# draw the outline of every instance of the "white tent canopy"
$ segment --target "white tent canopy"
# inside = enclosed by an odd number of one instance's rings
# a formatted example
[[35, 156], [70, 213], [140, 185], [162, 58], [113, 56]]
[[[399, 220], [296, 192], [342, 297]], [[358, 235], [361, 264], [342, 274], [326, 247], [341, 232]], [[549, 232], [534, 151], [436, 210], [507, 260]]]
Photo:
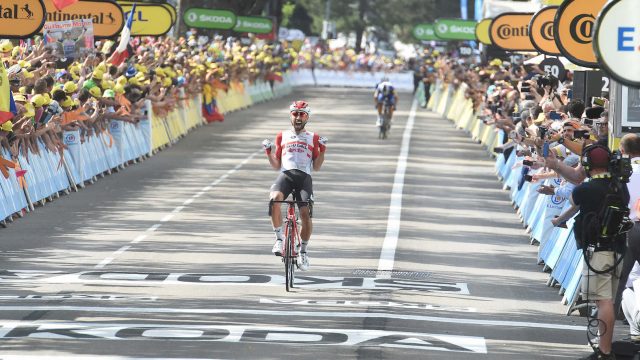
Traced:
[[536, 12], [543, 6], [539, 0], [530, 1], [526, 2], [522, 1], [515, 1], [493, 0], [485, 0], [483, 4], [483, 18], [493, 18], [503, 13], [508, 12]]
[[[573, 71], [578, 70], [588, 70], [588, 68], [585, 68], [580, 66], [573, 63], [565, 57], [560, 56], [556, 58], [558, 58], [565, 68], [565, 69]], [[530, 59], [525, 61], [524, 64], [540, 64], [545, 58], [549, 57], [542, 54], [539, 55], [534, 57]]]

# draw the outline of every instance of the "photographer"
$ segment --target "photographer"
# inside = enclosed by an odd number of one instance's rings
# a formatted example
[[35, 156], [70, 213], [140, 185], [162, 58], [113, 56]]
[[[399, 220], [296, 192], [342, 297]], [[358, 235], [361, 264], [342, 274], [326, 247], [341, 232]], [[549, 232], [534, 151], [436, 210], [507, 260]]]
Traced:
[[[633, 228], [627, 233], [627, 252], [625, 255], [624, 265], [622, 269], [621, 278], [622, 284], [626, 283], [633, 264], [640, 259], [640, 216], [639, 212], [640, 206], [640, 137], [636, 134], [627, 134], [622, 137], [620, 144], [620, 149], [621, 153], [630, 157], [632, 170], [633, 172], [630, 177], [627, 186], [630, 194], [630, 198], [628, 206], [630, 210], [629, 218], [634, 224]], [[620, 286], [617, 293], [616, 302], [616, 310], [620, 303], [621, 295], [624, 301], [623, 289], [625, 291], [625, 286]], [[640, 291], [638, 288], [633, 290]]]
[[[618, 181], [612, 178], [609, 169], [611, 155], [607, 148], [597, 145], [592, 145], [585, 148], [582, 155], [582, 165], [590, 181], [581, 184], [574, 189], [570, 198], [571, 204], [581, 211], [575, 221], [574, 229], [578, 249], [582, 249], [586, 265], [583, 270], [582, 287], [582, 296], [589, 301], [595, 301], [597, 308], [598, 333], [600, 337], [599, 347], [594, 349], [594, 353], [583, 359], [614, 359], [615, 355], [611, 355], [611, 345], [615, 320], [614, 301], [620, 278], [621, 258], [625, 248], [624, 236], [617, 235], [617, 227], [615, 234], [606, 233], [608, 224], [604, 224], [603, 208], [607, 208], [609, 195], [614, 191], [613, 183]], [[626, 185], [620, 182], [616, 193], [625, 204], [630, 200]]]

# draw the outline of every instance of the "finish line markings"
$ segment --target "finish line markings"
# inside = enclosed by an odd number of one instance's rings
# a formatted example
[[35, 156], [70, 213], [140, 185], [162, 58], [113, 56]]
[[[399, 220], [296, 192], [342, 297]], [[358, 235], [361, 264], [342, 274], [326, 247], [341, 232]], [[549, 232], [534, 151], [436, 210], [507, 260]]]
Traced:
[[[149, 227], [145, 232], [148, 233], [153, 232], [160, 228], [165, 223], [169, 221], [177, 214], [183, 210], [186, 206], [191, 204], [196, 199], [213, 188], [245, 165], [258, 154], [262, 152], [262, 150], [258, 150], [250, 155], [241, 162], [214, 181], [186, 200], [180, 205], [175, 207], [170, 213], [166, 215], [157, 223]], [[101, 269], [112, 262], [116, 257], [128, 250], [132, 246], [124, 246], [117, 250], [110, 256], [106, 258], [94, 267], [96, 269]], [[129, 243], [133, 244], [138, 243], [146, 238], [146, 234], [137, 236], [134, 240]]]

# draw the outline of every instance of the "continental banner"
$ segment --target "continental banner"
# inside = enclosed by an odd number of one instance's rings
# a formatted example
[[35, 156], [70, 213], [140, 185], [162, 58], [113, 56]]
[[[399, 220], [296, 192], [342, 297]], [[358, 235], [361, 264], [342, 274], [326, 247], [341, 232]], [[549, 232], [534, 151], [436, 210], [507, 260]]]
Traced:
[[[172, 12], [168, 9], [173, 7], [167, 4], [154, 4], [140, 3], [136, 5], [136, 13], [133, 18], [131, 35], [134, 36], [161, 36], [169, 32], [175, 22]], [[118, 2], [125, 14], [125, 18], [127, 18], [133, 3], [127, 2]]]
[[74, 4], [66, 7], [58, 11], [51, 0], [44, 0], [47, 13], [46, 21], [50, 22], [83, 19], [91, 19], [94, 27], [94, 36], [96, 39], [105, 38], [114, 38], [120, 33], [124, 25], [124, 15], [121, 7], [115, 2], [108, 0], [81, 0]]
[[28, 38], [38, 33], [42, 28], [46, 19], [46, 15], [45, 5], [42, 0], [2, 0], [0, 4], [0, 38]]
[[479, 42], [480, 42], [486, 45], [492, 45], [491, 39], [489, 33], [489, 29], [491, 24], [493, 20], [492, 18], [488, 18], [482, 20], [476, 25], [475, 34]]
[[559, 6], [556, 14], [554, 24], [554, 35], [555, 41], [561, 53], [572, 62], [581, 66], [595, 68], [599, 66], [594, 52], [592, 42], [595, 20], [597, 16], [603, 8], [607, 0], [567, 0]]
[[555, 41], [553, 27], [554, 29], [554, 20], [558, 7], [559, 6], [550, 6], [542, 9], [533, 15], [529, 28], [529, 36], [534, 47], [542, 54], [554, 56], [560, 56], [561, 54], [557, 46]]
[[491, 41], [494, 45], [509, 51], [536, 51], [529, 36], [529, 26], [533, 13], [523, 13], [507, 12], [499, 15], [493, 20], [490, 26], [489, 33]]

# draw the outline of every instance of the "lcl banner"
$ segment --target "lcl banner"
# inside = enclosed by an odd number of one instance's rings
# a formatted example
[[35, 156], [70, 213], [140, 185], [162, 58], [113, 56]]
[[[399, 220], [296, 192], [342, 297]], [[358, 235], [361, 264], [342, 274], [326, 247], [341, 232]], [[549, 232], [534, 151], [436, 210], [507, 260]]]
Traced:
[[[173, 7], [168, 4], [152, 4], [142, 3], [136, 5], [136, 14], [134, 14], [133, 19], [131, 32], [132, 36], [160, 36], [166, 34], [174, 24], [174, 18], [171, 11], [168, 9]], [[123, 2], [118, 2], [127, 17], [133, 6], [133, 3]]]
[[489, 34], [489, 29], [493, 19], [489, 18], [481, 20], [476, 26], [475, 31], [476, 39], [477, 37], [478, 41], [486, 45], [492, 45], [492, 43]]
[[92, 19], [94, 30], [94, 38], [109, 38], [116, 37], [121, 31], [124, 25], [124, 15], [121, 7], [113, 1], [107, 0], [81, 0], [60, 10], [55, 7], [52, 0], [44, 0], [47, 13], [47, 17], [46, 21], [63, 21], [81, 19]]
[[557, 11], [554, 22], [554, 38], [560, 52], [572, 62], [581, 66], [595, 68], [599, 67], [593, 48], [592, 42], [593, 32], [596, 17], [603, 8], [607, 0], [567, 0], [560, 5]]
[[512, 51], [536, 51], [529, 36], [529, 26], [533, 13], [523, 13], [507, 12], [499, 15], [494, 19], [490, 25], [489, 35], [493, 44], [505, 50]]
[[599, 15], [595, 25], [595, 34], [593, 39], [594, 51], [600, 64], [609, 75], [619, 82], [627, 86], [640, 88], [640, 3], [636, 0], [617, 0], [607, 4]]
[[42, 0], [2, 0], [0, 7], [0, 38], [28, 38], [38, 33], [43, 27], [46, 17], [45, 5]]
[[529, 35], [532, 43], [536, 50], [542, 54], [554, 56], [562, 55], [555, 42], [553, 28], [554, 26], [554, 20], [558, 7], [559, 6], [550, 6], [542, 9], [533, 15], [529, 28]]

